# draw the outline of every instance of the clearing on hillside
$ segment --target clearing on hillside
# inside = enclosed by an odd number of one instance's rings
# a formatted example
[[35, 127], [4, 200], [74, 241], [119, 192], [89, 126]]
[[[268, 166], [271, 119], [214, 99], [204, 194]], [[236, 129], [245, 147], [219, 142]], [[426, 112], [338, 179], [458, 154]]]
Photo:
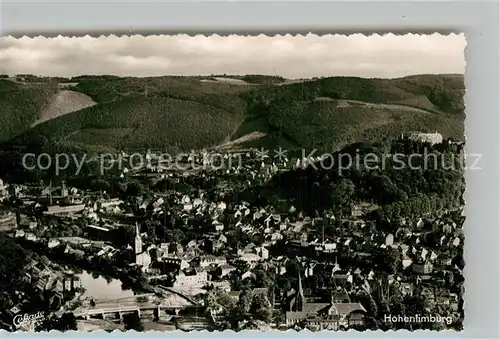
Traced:
[[218, 77], [214, 77], [211, 79], [204, 79], [200, 81], [202, 82], [206, 82], [221, 83], [225, 83], [233, 85], [252, 85], [247, 82], [243, 80], [239, 79], [230, 78]]
[[397, 104], [387, 104], [373, 103], [355, 100], [340, 100], [334, 99], [327, 97], [316, 97], [314, 101], [323, 101], [334, 102], [337, 104], [337, 108], [355, 107], [376, 108], [382, 109], [411, 112], [428, 114], [429, 112], [425, 110], [415, 107], [405, 105]]
[[35, 126], [43, 122], [89, 107], [96, 105], [96, 102], [91, 98], [85, 94], [73, 91], [67, 90], [61, 90], [53, 96], [52, 100], [49, 104], [41, 113], [38, 120], [32, 125]]
[[216, 147], [216, 149], [221, 150], [226, 150], [236, 149], [244, 144], [249, 142], [252, 141], [260, 139], [266, 136], [266, 133], [265, 133], [258, 131], [254, 131], [236, 139], [222, 144]]

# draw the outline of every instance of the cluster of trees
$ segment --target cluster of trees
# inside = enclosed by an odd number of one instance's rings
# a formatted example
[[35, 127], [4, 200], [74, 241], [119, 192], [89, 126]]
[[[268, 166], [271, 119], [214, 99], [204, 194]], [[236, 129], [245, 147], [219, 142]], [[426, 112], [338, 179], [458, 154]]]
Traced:
[[23, 285], [21, 278], [22, 279], [25, 267], [29, 259], [29, 252], [20, 246], [11, 238], [0, 232], [0, 309], [8, 309], [13, 306], [9, 307], [13, 291], [18, 287]]
[[[195, 229], [177, 220], [172, 214], [169, 213], [157, 219], [145, 218], [145, 221], [140, 224], [140, 232], [146, 232], [151, 240], [166, 241], [171, 242], [173, 244], [185, 244], [192, 240], [201, 238], [203, 233], [203, 225], [207, 225], [206, 231], [208, 231], [209, 220], [197, 220], [201, 223], [201, 227]], [[123, 247], [134, 243], [135, 236], [135, 226], [128, 225], [115, 228], [110, 236], [116, 246]], [[193, 224], [200, 225], [195, 221], [193, 219]]]
[[397, 330], [404, 329], [412, 331], [415, 330], [441, 330], [450, 329], [461, 330], [463, 327], [460, 320], [456, 320], [456, 323], [448, 324], [437, 322], [395, 322], [387, 321], [386, 316], [390, 316], [399, 315], [403, 317], [423, 317], [438, 314], [443, 317], [450, 316], [453, 312], [449, 307], [443, 306], [439, 307], [433, 303], [430, 299], [426, 299], [422, 294], [422, 286], [418, 286], [412, 295], [402, 295], [396, 283], [389, 287], [382, 283], [379, 287], [375, 287], [371, 294], [365, 293], [360, 296], [360, 300], [371, 316], [367, 319], [368, 328], [372, 330]]
[[[110, 76], [82, 76], [71, 80], [79, 83], [72, 89], [88, 95], [98, 102], [98, 105], [38, 126], [29, 133], [19, 135], [31, 126], [58, 88], [56, 83], [22, 85], [6, 80], [0, 80], [0, 100], [2, 104], [0, 110], [0, 141], [9, 140], [16, 136], [12, 143], [43, 151], [55, 151], [55, 146], [69, 152], [75, 150], [95, 152], [122, 149], [128, 150], [154, 148], [165, 150], [173, 154], [180, 151], [206, 147], [220, 142], [232, 134], [243, 119], [246, 106], [246, 98], [239, 96], [247, 86], [225, 86], [216, 88], [195, 78], [184, 77], [142, 78], [122, 78]], [[69, 139], [62, 141], [67, 134], [72, 134]]]
[[248, 91], [247, 86], [235, 86], [202, 82], [200, 77], [185, 77], [171, 76], [148, 78], [123, 78], [103, 76], [98, 77], [86, 76], [71, 79], [79, 84], [73, 89], [86, 94], [98, 102], [101, 103], [119, 100], [126, 97], [138, 97], [146, 95], [151, 98], [158, 97], [167, 97], [184, 100], [200, 102], [216, 107], [228, 109], [231, 107], [236, 108], [239, 100], [238, 94]]
[[242, 80], [248, 83], [255, 84], [279, 84], [284, 82], [285, 80], [283, 77], [279, 76], [269, 76], [263, 75], [254, 74], [250, 75], [246, 75], [240, 78]]
[[219, 289], [212, 289], [205, 296], [204, 301], [207, 311], [217, 316], [215, 317], [225, 319], [222, 326], [235, 330], [239, 328], [240, 322], [247, 320], [260, 320], [269, 323], [273, 321], [274, 311], [271, 303], [266, 295], [262, 293], [255, 293], [254, 295], [250, 289], [244, 289], [241, 293], [237, 302], [225, 292]]
[[[71, 313], [65, 313], [60, 317], [54, 316], [46, 318], [42, 323], [37, 326], [36, 330], [37, 332], [44, 331], [51, 331], [53, 330], [63, 332], [70, 331], [77, 331], [77, 322], [75, 316]], [[144, 327], [137, 313], [123, 314], [123, 321], [125, 331], [134, 330], [140, 332], [144, 330]]]
[[[305, 210], [311, 212], [315, 210], [331, 210], [339, 214], [349, 213], [352, 205], [360, 201], [366, 201], [387, 207], [381, 210], [385, 217], [393, 217], [402, 213], [413, 215], [423, 214], [444, 208], [455, 208], [461, 201], [464, 188], [463, 169], [456, 163], [453, 168], [448, 167], [450, 161], [456, 162], [459, 155], [456, 145], [441, 145], [433, 147], [429, 145], [425, 148], [420, 145], [410, 146], [406, 148], [406, 153], [387, 153], [380, 145], [368, 143], [356, 143], [345, 148], [341, 151], [333, 154], [333, 165], [326, 161], [306, 168], [284, 173], [275, 178], [271, 185], [279, 192], [283, 191], [290, 196]], [[450, 159], [445, 161], [436, 161], [431, 165], [426, 163], [425, 157], [430, 158], [429, 154], [435, 154], [437, 159]], [[379, 162], [368, 161], [369, 156]], [[404, 147], [399, 150], [405, 151]]]
[[[0, 79], [0, 141], [11, 139], [14, 144], [45, 151], [89, 151], [93, 152], [126, 149], [167, 148], [170, 153], [214, 145], [229, 137], [245, 119], [261, 117], [271, 130], [274, 139], [291, 141], [295, 146], [328, 150], [358, 140], [384, 140], [409, 130], [432, 131], [438, 126], [443, 135], [463, 139], [463, 114], [441, 114], [441, 111], [455, 113], [463, 109], [463, 79], [459, 77], [424, 76], [390, 80], [341, 77], [319, 79], [281, 86], [240, 86], [205, 83], [194, 77], [122, 78], [111, 76], [82, 76], [70, 80], [78, 83], [74, 90], [87, 94], [100, 104], [37, 126], [31, 132], [16, 136], [28, 129], [36, 119], [40, 111], [58, 89], [55, 83], [23, 85]], [[318, 97], [359, 100], [376, 103], [392, 103], [411, 102], [414, 106], [440, 113], [432, 114], [397, 112], [359, 107], [336, 108], [336, 102], [326, 101], [315, 102]], [[242, 77], [249, 81], [283, 81], [278, 77], [250, 75]]]
[[423, 112], [416, 112], [411, 109], [400, 108], [389, 111], [383, 108], [357, 106], [345, 107], [338, 107], [336, 101], [307, 101], [295, 99], [270, 105], [269, 123], [273, 127], [301, 146], [310, 149], [318, 149], [322, 151], [329, 151], [358, 140], [386, 141], [408, 131], [434, 132], [437, 128], [446, 136], [463, 140], [464, 122], [463, 116], [431, 114]]
[[[23, 247], [18, 247], [26, 251], [29, 249], [35, 255], [44, 255], [54, 262], [76, 266], [80, 269], [84, 269], [99, 274], [109, 277], [114, 277], [120, 280], [128, 288], [133, 288], [137, 290], [145, 290], [149, 286], [147, 278], [140, 268], [135, 266], [129, 266], [127, 265], [136, 261], [132, 250], [122, 248], [115, 256], [111, 257], [94, 256], [89, 261], [89, 256], [93, 254], [93, 250], [85, 248], [82, 253], [69, 253], [65, 252], [65, 246], [59, 246], [47, 251], [47, 246], [40, 243], [34, 243], [30, 241], [19, 239], [19, 242]], [[17, 270], [13, 270], [13, 272], [18, 272], [25, 266], [20, 266]], [[22, 278], [22, 274], [18, 274], [18, 279]], [[130, 245], [130, 241], [123, 245]], [[14, 262], [19, 264], [18, 260]]]
[[459, 195], [451, 196], [439, 196], [435, 193], [431, 194], [426, 194], [420, 193], [416, 195], [384, 206], [372, 212], [377, 220], [397, 220], [402, 217], [416, 218], [425, 215], [429, 215], [439, 210], [457, 208], [461, 203]]
[[[267, 117], [269, 125], [300, 146], [325, 150], [331, 150], [332, 146], [341, 146], [359, 140], [381, 140], [394, 137], [404, 132], [415, 130], [431, 132], [438, 128], [447, 136], [463, 140], [464, 128], [464, 114], [445, 114], [463, 112], [463, 78], [455, 78], [427, 76], [399, 79], [366, 79], [347, 77], [324, 78], [281, 86], [259, 88], [249, 93], [248, 114], [252, 116], [259, 114]], [[405, 104], [438, 114], [429, 114], [416, 112], [410, 108], [404, 110], [402, 106], [397, 110], [362, 106], [350, 103], [351, 107], [337, 107], [337, 101], [342, 99], [384, 104]], [[326, 100], [316, 101], [318, 97]]]
[[80, 148], [93, 151], [126, 149], [130, 150], [159, 149], [174, 153], [174, 151], [188, 151], [192, 149], [198, 149], [219, 143], [230, 135], [243, 120], [243, 115], [193, 101], [181, 100], [162, 97], [153, 98], [145, 97], [128, 97], [115, 101], [105, 102], [36, 126], [30, 132], [18, 137], [15, 142], [26, 145], [40, 145], [46, 137], [49, 144], [57, 144], [62, 147], [69, 148]]
[[465, 106], [464, 101], [465, 87], [463, 75], [447, 75], [439, 76], [435, 75], [421, 76], [412, 76], [405, 78], [399, 80], [399, 87], [405, 88], [416, 88], [419, 92], [424, 94], [427, 99], [437, 108], [442, 111], [454, 114], [463, 115]]
[[126, 314], [123, 315], [123, 319], [124, 327], [126, 331], [130, 330], [134, 330], [138, 332], [140, 332], [144, 331], [144, 327], [139, 316], [136, 312], [132, 313]]
[[31, 74], [16, 74], [15, 77], [17, 81], [19, 81], [31, 83], [43, 83], [59, 81], [65, 81], [69, 80], [67, 78], [53, 77], [49, 77], [39, 76]]
[[57, 89], [57, 85], [45, 84], [31, 84], [27, 85], [15, 83], [8, 80], [0, 79], [0, 142], [3, 142], [29, 129], [33, 123], [37, 120], [40, 112], [48, 103], [52, 95], [56, 93]]
[[54, 316], [45, 318], [44, 320], [36, 329], [37, 332], [42, 331], [49, 331], [53, 330], [63, 332], [70, 330], [75, 331], [77, 330], [77, 324], [75, 316], [71, 313], [65, 313], [60, 317]]

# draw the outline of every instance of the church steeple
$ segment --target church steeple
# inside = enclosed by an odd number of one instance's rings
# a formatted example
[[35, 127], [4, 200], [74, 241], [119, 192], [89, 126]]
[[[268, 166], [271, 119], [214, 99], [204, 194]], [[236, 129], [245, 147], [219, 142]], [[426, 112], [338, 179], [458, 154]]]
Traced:
[[142, 253], [142, 240], [138, 223], [136, 222], [135, 228], [136, 228], [135, 246], [134, 247], [135, 253], [136, 255]]
[[303, 290], [302, 286], [301, 275], [299, 270], [298, 280], [298, 284], [297, 293], [295, 300], [295, 311], [299, 311], [298, 312], [302, 311], [305, 303], [305, 299]]

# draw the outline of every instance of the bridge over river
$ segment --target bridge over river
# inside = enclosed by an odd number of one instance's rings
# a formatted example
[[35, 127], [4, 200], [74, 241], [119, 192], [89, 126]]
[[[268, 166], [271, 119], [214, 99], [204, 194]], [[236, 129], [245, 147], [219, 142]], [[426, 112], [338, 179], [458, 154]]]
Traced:
[[165, 289], [155, 288], [155, 293], [150, 293], [111, 299], [88, 299], [84, 300], [82, 305], [73, 311], [75, 317], [86, 318], [98, 316], [104, 318], [108, 316], [117, 316], [121, 319], [122, 315], [128, 313], [138, 313], [139, 317], [142, 311], [154, 310], [159, 318], [164, 311], [173, 311], [177, 314], [179, 310], [186, 308], [199, 306], [193, 299], [178, 293]]

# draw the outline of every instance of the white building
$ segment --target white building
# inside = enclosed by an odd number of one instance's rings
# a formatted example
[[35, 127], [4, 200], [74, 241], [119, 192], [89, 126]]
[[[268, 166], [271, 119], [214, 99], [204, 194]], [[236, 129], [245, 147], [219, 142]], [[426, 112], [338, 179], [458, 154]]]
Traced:
[[136, 235], [134, 243], [134, 247], [136, 262], [137, 265], [141, 266], [143, 271], [146, 271], [149, 267], [151, 263], [151, 257], [147, 251], [143, 251], [142, 239], [141, 236], [138, 224], [136, 222]]
[[53, 238], [48, 241], [48, 248], [54, 248], [60, 245], [62, 243], [57, 239]]
[[68, 278], [64, 280], [64, 290], [67, 291], [71, 291], [72, 289], [72, 280], [69, 278]]
[[393, 234], [389, 233], [385, 238], [385, 244], [386, 246], [390, 246], [393, 245], [394, 241], [394, 237]]
[[269, 257], [269, 251], [267, 249], [263, 247], [260, 247], [256, 249], [257, 253], [263, 260], [267, 260]]
[[135, 255], [142, 253], [142, 240], [138, 224], [136, 222], [136, 234], [134, 244]]
[[186, 270], [181, 270], [177, 276], [175, 281], [173, 284], [173, 288], [187, 289], [192, 288], [200, 288], [204, 287], [207, 283], [208, 279], [207, 272], [204, 270], [200, 270], [198, 271], [194, 270], [190, 271]]
[[44, 214], [49, 215], [60, 214], [77, 213], [83, 211], [85, 208], [85, 204], [78, 204], [78, 205], [58, 206], [59, 205], [48, 206], [48, 210], [44, 212]]
[[421, 142], [426, 143], [430, 143], [431, 145], [440, 144], [443, 142], [443, 137], [439, 132], [429, 133], [414, 132], [410, 132], [406, 134], [406, 136], [409, 140]]
[[261, 257], [258, 255], [254, 253], [241, 253], [239, 257], [239, 259], [246, 262], [251, 266], [261, 260]]
[[202, 268], [207, 267], [211, 265], [215, 265], [219, 266], [226, 265], [227, 263], [226, 257], [220, 256], [219, 257], [207, 255], [200, 258], [200, 265]]
[[0, 198], [6, 196], [7, 194], [7, 187], [4, 183], [2, 179], [0, 179]]

